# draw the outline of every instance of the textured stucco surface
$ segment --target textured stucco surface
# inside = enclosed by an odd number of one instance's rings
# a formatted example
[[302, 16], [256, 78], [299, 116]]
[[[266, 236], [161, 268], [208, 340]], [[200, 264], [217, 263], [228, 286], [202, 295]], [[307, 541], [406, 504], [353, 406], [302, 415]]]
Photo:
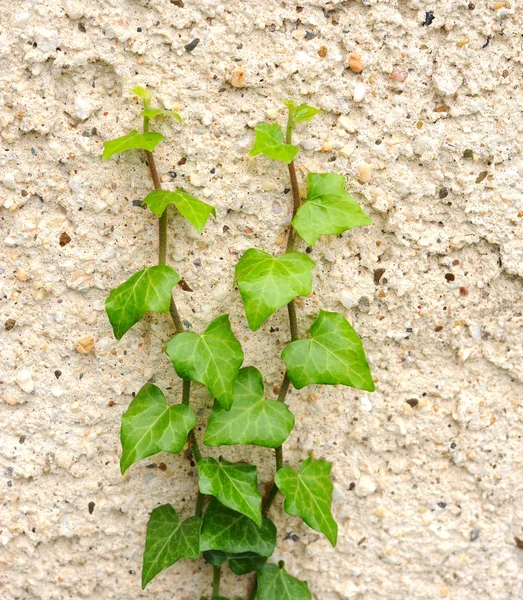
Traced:
[[[218, 217], [200, 237], [176, 217], [171, 221], [169, 259], [194, 291], [175, 290], [182, 315], [199, 332], [215, 316], [227, 311], [246, 352], [246, 362], [262, 369], [269, 397], [279, 384], [284, 366], [278, 355], [289, 338], [285, 310], [276, 314], [255, 334], [247, 328], [232, 272], [240, 254], [251, 245], [271, 252], [281, 246], [291, 204], [285, 168], [266, 159], [246, 159], [255, 124], [284, 115], [281, 100], [295, 98], [322, 108], [325, 113], [295, 134], [303, 149], [298, 161], [305, 170], [342, 172], [373, 220], [373, 226], [319, 242], [313, 250], [315, 293], [299, 303], [300, 328], [304, 334], [320, 307], [341, 311], [361, 333], [378, 386], [374, 395], [343, 388], [307, 388], [288, 397], [298, 423], [286, 445], [285, 458], [294, 467], [310, 452], [334, 462], [335, 514], [341, 529], [337, 549], [297, 519], [283, 515], [280, 499], [271, 511], [280, 531], [275, 559], [284, 559], [291, 574], [308, 579], [316, 600], [439, 599], [509, 600], [523, 597], [523, 553], [514, 538], [523, 539], [523, 316], [522, 3], [460, 0], [406, 1], [144, 0], [0, 0], [0, 216], [1, 220], [0, 443], [0, 599], [189, 600], [210, 592], [211, 568], [202, 562], [182, 561], [158, 577], [144, 593], [138, 587], [147, 514], [159, 503], [171, 502], [184, 517], [193, 512], [196, 473], [184, 456], [157, 455], [119, 476], [119, 422], [132, 396], [149, 378], [178, 398], [181, 386], [161, 348], [174, 332], [167, 316], [150, 316], [118, 342], [113, 338], [102, 306], [110, 289], [156, 258], [157, 230], [152, 214], [136, 205], [152, 187], [142, 155], [134, 152], [101, 165], [101, 143], [138, 125], [139, 106], [126, 90], [138, 84], [156, 88], [159, 105], [181, 110], [185, 125], [160, 124], [168, 140], [158, 149], [158, 164], [166, 187], [182, 186], [216, 206]], [[273, 460], [269, 450], [223, 449], [225, 457], [257, 460], [264, 483], [272, 476]], [[194, 403], [204, 421], [212, 402], [203, 386], [195, 386]], [[222, 592], [229, 596], [245, 594], [247, 582], [227, 574]], [[360, 54], [364, 69], [359, 75], [347, 69], [349, 55]], [[91, 336], [95, 348], [85, 355], [77, 351], [78, 340]], [[373, 167], [369, 182], [361, 184], [362, 162]], [[197, 37], [201, 42], [191, 53], [183, 47]], [[230, 86], [244, 70], [243, 88]], [[426, 11], [434, 11], [434, 20], [425, 26]], [[72, 241], [60, 246], [64, 232]]]

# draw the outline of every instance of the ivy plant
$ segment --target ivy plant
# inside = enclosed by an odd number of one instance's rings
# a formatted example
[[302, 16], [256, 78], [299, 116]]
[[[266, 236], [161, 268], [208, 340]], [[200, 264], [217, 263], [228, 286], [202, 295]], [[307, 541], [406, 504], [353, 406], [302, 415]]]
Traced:
[[[276, 399], [267, 398], [262, 372], [253, 366], [243, 366], [244, 354], [228, 314], [216, 315], [202, 332], [186, 331], [175, 301], [181, 276], [166, 263], [168, 241], [167, 228], [170, 211], [176, 211], [201, 234], [211, 217], [216, 218], [216, 209], [182, 189], [162, 189], [153, 152], [165, 136], [150, 129], [151, 120], [172, 119], [181, 124], [180, 114], [153, 106], [150, 91], [139, 86], [130, 92], [142, 101], [143, 132], [133, 131], [104, 143], [102, 161], [131, 150], [144, 152], [154, 188], [142, 201], [159, 220], [158, 258], [155, 265], [144, 266], [112, 289], [106, 301], [106, 313], [118, 341], [149, 313], [169, 313], [174, 333], [164, 348], [180, 381], [180, 401], [171, 391], [168, 396], [152, 381], [144, 382], [121, 419], [121, 474], [144, 459], [161, 452], [180, 454], [187, 445], [192, 465], [197, 468], [194, 514], [178, 513], [171, 503], [155, 507], [148, 520], [142, 569], [142, 588], [179, 560], [203, 557], [213, 571], [211, 593], [200, 600], [228, 600], [221, 592], [221, 573], [226, 564], [237, 577], [255, 573], [245, 597], [230, 600], [312, 600], [309, 584], [288, 573], [282, 561], [276, 565], [270, 560], [277, 543], [277, 529], [268, 515], [275, 497], [281, 491], [285, 513], [299, 518], [335, 546], [339, 529], [332, 513], [332, 463], [309, 454], [300, 464], [284, 464], [283, 445], [292, 432], [296, 419], [285, 401], [291, 386], [297, 390], [310, 385], [342, 385], [373, 392], [374, 384], [360, 337], [342, 314], [321, 309], [311, 320], [310, 335], [300, 335], [295, 299], [312, 294], [315, 263], [305, 252], [305, 245], [312, 247], [321, 236], [338, 234], [372, 222], [346, 188], [345, 178], [335, 173], [308, 173], [306, 198], [302, 198], [294, 161], [300, 149], [291, 142], [295, 125], [306, 123], [322, 111], [290, 100], [284, 103], [289, 113], [284, 131], [277, 123], [259, 123], [250, 155], [286, 164], [293, 198], [285, 251], [275, 255], [259, 248], [248, 248], [235, 266], [235, 277], [249, 328], [256, 332], [278, 311], [287, 306], [290, 339], [280, 356], [285, 370]], [[233, 445], [241, 447], [244, 457], [252, 445], [273, 450], [276, 469], [262, 496], [257, 467], [248, 460], [232, 462], [220, 454]], [[202, 440], [197, 440], [196, 416], [190, 405], [193, 381], [205, 386], [214, 400]], [[259, 356], [259, 365], [263, 365], [267, 357]], [[203, 447], [212, 453], [204, 456]]]

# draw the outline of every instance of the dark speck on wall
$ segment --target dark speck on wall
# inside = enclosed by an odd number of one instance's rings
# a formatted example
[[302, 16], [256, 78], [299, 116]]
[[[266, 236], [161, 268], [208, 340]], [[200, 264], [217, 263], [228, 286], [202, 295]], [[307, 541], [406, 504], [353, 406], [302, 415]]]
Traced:
[[421, 24], [424, 26], [430, 26], [434, 20], [435, 18], [434, 12], [432, 10], [425, 12], [425, 19], [423, 23]]

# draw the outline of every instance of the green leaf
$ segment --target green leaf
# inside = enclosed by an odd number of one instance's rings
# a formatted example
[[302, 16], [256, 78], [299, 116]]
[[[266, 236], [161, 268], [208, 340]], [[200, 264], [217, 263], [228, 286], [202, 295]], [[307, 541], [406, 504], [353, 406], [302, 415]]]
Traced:
[[314, 384], [340, 384], [372, 392], [375, 388], [365, 354], [361, 340], [358, 335], [345, 318], [339, 313], [320, 310], [319, 315], [311, 328], [311, 339], [302, 339], [288, 344], [282, 353], [282, 358], [286, 364], [289, 378], [295, 388], [300, 389], [307, 385]]
[[149, 109], [151, 108], [143, 110], [141, 114], [145, 117], [149, 119], [153, 119], [159, 116], [170, 117], [176, 119], [180, 123], [182, 123], [182, 119], [180, 115], [174, 111], [170, 110], [161, 109], [155, 108], [157, 109]]
[[228, 559], [228, 555], [220, 551], [211, 550], [203, 552], [203, 556], [206, 561], [210, 564], [214, 566], [220, 566], [225, 563]]
[[152, 98], [152, 96], [150, 92], [145, 88], [141, 86], [137, 86], [129, 91], [133, 94], [140, 97], [141, 98], [145, 101], [149, 102]]
[[247, 318], [250, 327], [254, 332], [276, 311], [286, 305], [297, 296], [310, 294], [312, 290], [312, 279], [311, 272], [315, 265], [314, 261], [304, 254], [293, 252], [287, 253], [276, 258], [266, 252], [252, 248], [246, 251], [236, 266], [236, 278], [244, 304]]
[[333, 487], [330, 476], [332, 464], [324, 460], [314, 460], [311, 456], [302, 463], [298, 474], [290, 467], [285, 467], [276, 472], [275, 479], [276, 484], [285, 497], [284, 506], [285, 511], [290, 515], [301, 517], [305, 523], [315, 530], [324, 534], [334, 547], [336, 545], [338, 528], [331, 514], [332, 493]]
[[208, 506], [204, 516], [200, 542], [202, 551], [213, 550], [220, 550], [228, 554], [252, 552], [262, 556], [270, 556], [274, 550], [276, 543], [276, 528], [270, 519], [264, 518], [260, 528], [249, 518], [222, 505], [217, 499], [213, 498]]
[[194, 413], [188, 406], [181, 404], [169, 406], [161, 389], [150, 383], [146, 383], [139, 391], [122, 418], [121, 433], [121, 442], [123, 451], [120, 463], [122, 475], [133, 463], [162, 451], [173, 453], [178, 453], [182, 451], [185, 445], [189, 431], [193, 429], [196, 423], [196, 418]]
[[104, 151], [102, 157], [102, 161], [106, 161], [112, 156], [126, 151], [132, 149], [143, 149], [152, 152], [155, 148], [164, 138], [162, 134], [155, 132], [140, 133], [136, 130], [133, 130], [128, 134], [109, 141], [104, 142]]
[[257, 570], [265, 564], [267, 558], [251, 552], [231, 555], [229, 558], [229, 567], [234, 574], [241, 576]]
[[145, 267], [119, 286], [111, 291], [105, 303], [105, 308], [113, 329], [114, 334], [117, 339], [121, 339], [125, 333], [149, 311], [164, 313], [169, 311], [172, 289], [180, 279], [179, 275], [170, 267], [163, 265], [159, 265], [149, 268]]
[[215, 208], [208, 204], [199, 200], [183, 190], [167, 191], [159, 190], [151, 192], [144, 200], [144, 203], [148, 205], [151, 210], [156, 216], [161, 217], [166, 208], [170, 204], [175, 205], [181, 215], [187, 219], [201, 234], [210, 214], [216, 217], [216, 212]]
[[345, 177], [337, 174], [329, 173], [322, 174], [308, 173], [308, 187], [307, 200], [298, 210], [292, 222], [293, 226], [305, 242], [312, 246], [321, 235], [336, 235], [356, 227], [369, 225], [373, 222], [363, 211], [357, 202], [344, 188], [346, 182]]
[[293, 160], [299, 150], [296, 146], [289, 144], [283, 143], [283, 134], [281, 128], [278, 124], [268, 124], [264, 123], [256, 126], [255, 130], [256, 136], [254, 145], [250, 153], [251, 156], [256, 156], [262, 154], [269, 158], [289, 163]]
[[214, 405], [204, 437], [204, 444], [210, 446], [244, 444], [252, 444], [272, 448], [276, 448], [282, 445], [294, 427], [294, 416], [284, 403], [272, 400], [264, 400], [264, 386], [261, 373], [255, 367], [247, 367], [240, 370], [234, 385], [234, 400], [230, 411], [225, 411], [218, 403]]
[[183, 379], [190, 379], [206, 385], [211, 393], [227, 411], [233, 403], [233, 385], [244, 357], [241, 345], [232, 332], [228, 315], [221, 315], [212, 321], [202, 335], [191, 332], [180, 333], [170, 340], [166, 348], [166, 352], [170, 358], [177, 373]]
[[152, 511], [147, 528], [145, 551], [143, 556], [142, 579], [142, 590], [159, 573], [183, 558], [198, 559], [200, 552], [200, 531], [202, 522], [201, 518], [193, 516], [181, 523], [174, 508], [167, 504], [158, 507]]
[[293, 126], [297, 123], [302, 122], [307, 122], [311, 120], [314, 116], [323, 112], [322, 110], [312, 107], [308, 105], [304, 104], [297, 105], [293, 100], [289, 100], [282, 103], [289, 108], [289, 113], [291, 126]]
[[257, 473], [256, 467], [241, 462], [237, 463], [232, 463], [220, 457], [219, 462], [209, 456], [198, 461], [198, 479], [199, 489], [202, 494], [213, 495], [224, 505], [250, 518], [260, 527], [262, 523], [261, 507], [262, 499], [258, 490]]
[[270, 565], [263, 566], [257, 573], [258, 588], [257, 595], [258, 600], [311, 600], [311, 596], [307, 582], [299, 580], [288, 574], [282, 566]]

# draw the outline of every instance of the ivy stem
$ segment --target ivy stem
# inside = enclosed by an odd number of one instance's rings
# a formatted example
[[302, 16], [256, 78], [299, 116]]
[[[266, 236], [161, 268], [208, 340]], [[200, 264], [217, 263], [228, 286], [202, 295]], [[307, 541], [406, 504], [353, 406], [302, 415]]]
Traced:
[[[165, 265], [166, 263], [168, 240], [168, 223], [167, 210], [164, 211], [159, 219], [159, 238], [158, 261], [158, 265]], [[149, 169], [155, 190], [162, 191], [161, 183], [153, 153], [146, 150], [146, 155]], [[175, 328], [176, 334], [182, 333], [185, 329], [174, 299], [171, 294], [169, 310]], [[194, 459], [198, 462], [202, 457], [193, 428], [188, 435], [188, 442]], [[191, 384], [191, 380], [183, 380], [182, 397], [182, 404], [189, 406], [190, 402]], [[199, 490], [198, 493], [195, 511], [196, 516], [201, 517], [203, 510], [204, 497]], [[149, 118], [144, 117], [143, 128], [144, 132], [149, 131]], [[146, 101], [143, 108], [147, 109], [148, 105]]]
[[219, 596], [220, 590], [221, 570], [221, 566], [215, 566], [217, 565], [213, 566], [213, 596]]
[[256, 574], [251, 588], [249, 594], [247, 598], [247, 600], [253, 600], [256, 598], [257, 590], [257, 581]]

